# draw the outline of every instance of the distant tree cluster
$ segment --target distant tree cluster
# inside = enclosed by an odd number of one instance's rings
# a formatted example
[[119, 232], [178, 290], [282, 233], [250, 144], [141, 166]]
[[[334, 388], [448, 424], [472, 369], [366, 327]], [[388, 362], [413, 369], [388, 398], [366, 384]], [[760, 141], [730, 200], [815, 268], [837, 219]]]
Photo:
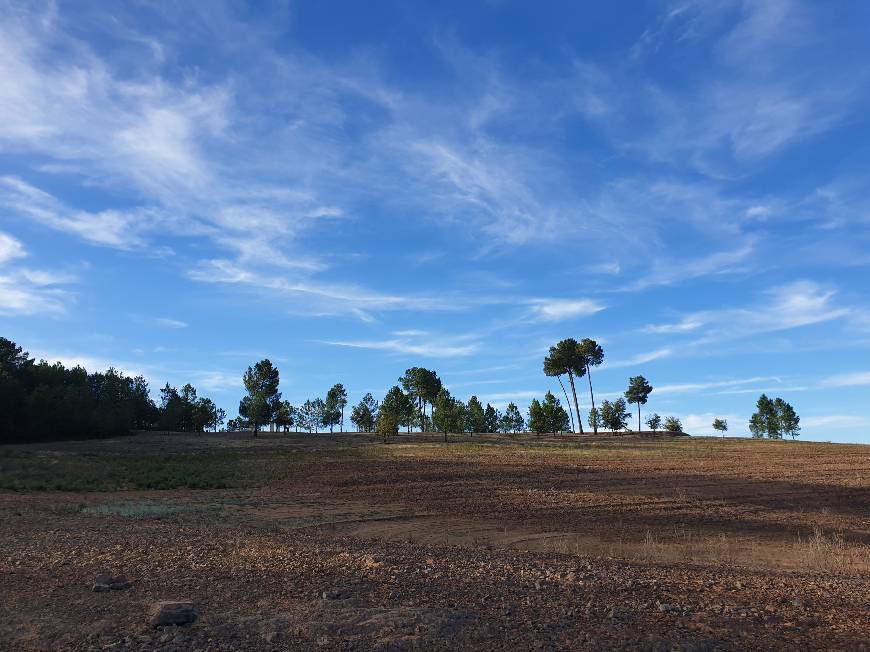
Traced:
[[224, 424], [226, 417], [226, 413], [222, 408], [218, 408], [210, 398], [204, 397], [198, 398], [196, 389], [189, 383], [184, 385], [180, 391], [167, 383], [160, 391], [160, 402], [157, 423], [159, 429], [168, 431], [197, 432], [202, 432], [206, 430], [216, 430]]
[[[287, 432], [292, 426], [297, 432], [301, 429], [314, 434], [322, 428], [333, 432], [337, 425], [343, 432], [345, 413], [348, 401], [346, 389], [339, 383], [332, 386], [327, 392], [325, 398], [308, 399], [299, 406], [294, 406], [288, 401], [282, 399], [282, 394], [279, 390], [280, 378], [279, 369], [268, 359], [264, 359], [247, 368], [243, 376], [243, 382], [246, 392], [239, 405], [239, 417], [229, 420], [227, 429], [231, 431], [246, 430], [252, 431], [255, 437], [265, 427], [281, 432]], [[375, 415], [371, 410], [368, 419], [355, 412], [351, 415], [352, 422], [356, 416], [369, 430], [373, 430]]]
[[793, 440], [800, 432], [800, 419], [792, 406], [781, 398], [771, 399], [765, 394], [761, 394], [756, 405], [756, 411], [751, 417], [749, 423], [749, 430], [754, 438], [782, 439], [783, 436], [791, 436]]
[[0, 441], [18, 441], [106, 437], [126, 434], [137, 429], [200, 430], [219, 427], [225, 415], [209, 398], [197, 399], [196, 390], [188, 384], [179, 392], [167, 385], [161, 392], [160, 407], [151, 399], [147, 382], [142, 376], [130, 377], [112, 368], [104, 372], [89, 373], [82, 367], [67, 368], [59, 362], [52, 364], [42, 360], [38, 362], [14, 342], [0, 336]]

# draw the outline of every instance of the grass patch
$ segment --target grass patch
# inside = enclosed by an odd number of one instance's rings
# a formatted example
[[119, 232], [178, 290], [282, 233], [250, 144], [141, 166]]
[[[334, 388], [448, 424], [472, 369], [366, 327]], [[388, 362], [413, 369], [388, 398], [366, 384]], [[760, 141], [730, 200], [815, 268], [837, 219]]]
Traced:
[[83, 454], [18, 451], [16, 455], [4, 455], [0, 460], [0, 490], [15, 491], [92, 491], [194, 489], [219, 489], [250, 486], [267, 475], [270, 459], [260, 456], [221, 452], [217, 453], [199, 452], [195, 454], [145, 455], [104, 454], [98, 456]]
[[123, 502], [97, 505], [84, 507], [81, 511], [87, 514], [106, 516], [111, 515], [137, 519], [144, 518], [152, 518], [156, 519], [195, 514], [219, 514], [222, 510], [221, 506], [211, 505], [204, 506], [192, 505], [176, 505], [146, 502]]

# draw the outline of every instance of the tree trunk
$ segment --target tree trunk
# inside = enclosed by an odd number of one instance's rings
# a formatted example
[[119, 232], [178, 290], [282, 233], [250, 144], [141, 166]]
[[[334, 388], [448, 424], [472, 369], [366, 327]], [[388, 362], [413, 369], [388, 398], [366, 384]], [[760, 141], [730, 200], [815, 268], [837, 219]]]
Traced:
[[[574, 421], [574, 417], [572, 412], [571, 403], [566, 391], [564, 385], [561, 380], [561, 376], [557, 374], [557, 378], [563, 390], [569, 410], [569, 416], [571, 420], [572, 428], [572, 432], [576, 432], [576, 427]], [[579, 414], [578, 417], [579, 420]]]
[[642, 403], [638, 402], [638, 433], [640, 433], [641, 429], [641, 404]]
[[584, 433], [582, 419], [580, 418], [579, 407], [576, 391], [573, 374], [569, 369], [568, 373], [569, 379], [569, 383], [572, 389], [573, 396], [575, 409], [577, 416], [577, 420], [579, 427], [580, 434], [583, 435]]
[[[586, 371], [589, 385], [592, 410], [594, 413], [595, 409], [594, 396], [592, 388], [591, 377], [591, 370], [587, 364]], [[598, 435], [597, 434], [597, 420], [596, 418], [593, 424], [594, 434]]]

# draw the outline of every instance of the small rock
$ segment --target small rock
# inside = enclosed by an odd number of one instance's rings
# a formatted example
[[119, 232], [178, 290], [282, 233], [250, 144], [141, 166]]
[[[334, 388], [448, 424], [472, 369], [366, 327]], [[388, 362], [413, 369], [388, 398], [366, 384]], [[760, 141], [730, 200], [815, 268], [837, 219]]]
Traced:
[[197, 618], [197, 614], [192, 603], [188, 602], [174, 601], [162, 601], [156, 603], [152, 606], [150, 622], [155, 627], [171, 625], [185, 625], [194, 622]]
[[323, 600], [334, 600], [345, 599], [350, 597], [351, 593], [348, 589], [344, 588], [334, 588], [323, 591], [322, 596]]
[[105, 574], [99, 574], [95, 579], [93, 587], [93, 592], [106, 592], [110, 590], [109, 586], [113, 579], [111, 575]]
[[124, 574], [114, 577], [108, 585], [109, 589], [114, 590], [124, 590], [130, 588], [131, 584]]
[[128, 588], [132, 585], [128, 580], [125, 575], [112, 576], [108, 574], [99, 574], [95, 580], [93, 587], [93, 592], [107, 592], [111, 590], [123, 590]]
[[659, 611], [662, 612], [676, 612], [680, 610], [677, 606], [666, 603], [657, 602], [656, 604]]

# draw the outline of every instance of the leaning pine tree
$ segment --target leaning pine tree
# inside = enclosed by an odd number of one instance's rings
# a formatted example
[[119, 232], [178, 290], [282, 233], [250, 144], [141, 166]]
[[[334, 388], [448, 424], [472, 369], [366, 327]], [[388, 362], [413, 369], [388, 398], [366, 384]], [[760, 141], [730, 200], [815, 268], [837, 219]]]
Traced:
[[586, 363], [577, 341], [572, 338], [567, 338], [560, 341], [554, 346], [550, 347], [548, 356], [544, 360], [544, 371], [546, 375], [559, 377], [563, 374], [567, 375], [572, 392], [574, 405], [574, 412], [577, 417], [576, 421], [580, 434], [584, 434], [583, 426], [579, 411], [579, 406], [574, 379], [579, 378], [586, 374]]
[[[581, 355], [582, 355], [589, 387], [591, 404], [591, 411], [596, 412], [594, 397], [591, 378], [591, 367], [602, 365], [604, 358], [604, 353], [602, 347], [593, 339], [585, 338], [578, 344]], [[590, 421], [596, 435], [598, 432], [598, 418], [592, 418], [590, 412]]]

